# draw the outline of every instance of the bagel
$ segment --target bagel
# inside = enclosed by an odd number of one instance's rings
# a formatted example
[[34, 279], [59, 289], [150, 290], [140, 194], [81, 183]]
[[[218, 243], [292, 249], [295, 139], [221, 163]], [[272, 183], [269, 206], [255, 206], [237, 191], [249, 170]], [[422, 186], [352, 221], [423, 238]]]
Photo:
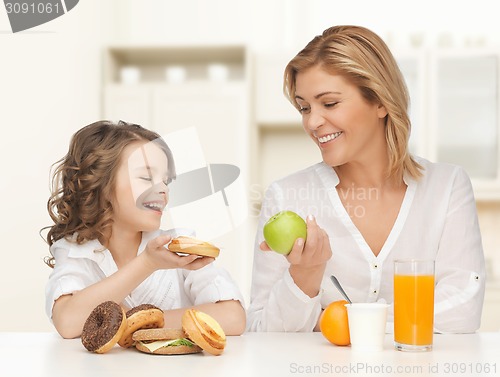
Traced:
[[168, 246], [168, 250], [178, 253], [185, 254], [192, 254], [201, 256], [205, 256], [215, 258], [219, 256], [220, 249], [210, 243], [186, 236], [180, 236], [171, 240]]
[[221, 355], [226, 345], [226, 337], [224, 331], [216, 320], [206, 313], [193, 309], [187, 309], [182, 316], [182, 329], [187, 334], [188, 338], [207, 352], [214, 355]]
[[125, 311], [120, 305], [112, 301], [106, 301], [95, 307], [88, 317], [84, 324], [81, 336], [81, 341], [84, 347], [89, 351], [97, 353], [104, 353], [110, 350], [119, 340], [125, 330], [127, 324]]
[[143, 304], [133, 308], [126, 312], [126, 327], [118, 343], [121, 347], [126, 348], [130, 347], [134, 345], [134, 341], [132, 336], [134, 332], [140, 329], [162, 328], [164, 324], [164, 318], [163, 311], [155, 306], [150, 304]]

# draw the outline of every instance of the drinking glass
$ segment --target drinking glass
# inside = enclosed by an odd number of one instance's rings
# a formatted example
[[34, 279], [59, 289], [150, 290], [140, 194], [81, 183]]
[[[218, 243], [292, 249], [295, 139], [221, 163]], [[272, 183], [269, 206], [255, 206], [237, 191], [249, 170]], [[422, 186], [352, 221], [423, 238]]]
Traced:
[[433, 337], [434, 301], [434, 266], [435, 264], [433, 260], [396, 260], [394, 264], [394, 331], [395, 349], [402, 351], [432, 351]]

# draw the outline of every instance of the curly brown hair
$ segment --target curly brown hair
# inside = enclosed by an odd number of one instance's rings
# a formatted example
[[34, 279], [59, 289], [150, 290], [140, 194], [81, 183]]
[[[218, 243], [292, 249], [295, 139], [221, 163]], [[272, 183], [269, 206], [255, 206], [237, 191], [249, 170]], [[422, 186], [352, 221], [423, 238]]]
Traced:
[[[47, 209], [54, 225], [44, 228], [49, 229], [46, 239], [49, 247], [58, 240], [64, 238], [70, 239], [78, 244], [95, 239], [106, 242], [113, 219], [113, 207], [110, 199], [114, 194], [116, 173], [120, 162], [120, 158], [125, 147], [134, 141], [155, 141], [166, 154], [168, 162], [168, 181], [175, 179], [175, 167], [172, 153], [168, 146], [159, 135], [136, 124], [127, 123], [122, 121], [115, 123], [108, 121], [99, 121], [84, 127], [75, 133], [70, 142], [68, 153], [53, 165], [54, 169], [51, 182], [52, 192], [47, 203]], [[51, 255], [45, 258], [45, 263], [51, 267], [55, 266], [55, 258]]]

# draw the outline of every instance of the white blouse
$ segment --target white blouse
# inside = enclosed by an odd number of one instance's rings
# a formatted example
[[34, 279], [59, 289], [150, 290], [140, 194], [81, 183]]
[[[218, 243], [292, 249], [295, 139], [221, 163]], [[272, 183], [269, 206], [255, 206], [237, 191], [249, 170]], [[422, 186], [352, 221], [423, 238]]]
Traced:
[[[260, 217], [255, 244], [252, 289], [247, 323], [249, 331], [313, 331], [322, 309], [333, 301], [343, 299], [328, 277], [332, 274], [336, 276], [353, 302], [374, 302], [382, 299], [391, 304], [388, 315], [388, 331], [393, 331], [393, 281], [394, 259], [435, 259], [435, 331], [447, 333], [462, 333], [473, 332], [479, 328], [485, 289], [485, 273], [484, 258], [475, 202], [470, 179], [461, 167], [442, 163], [432, 163], [424, 159], [415, 158], [424, 167], [423, 176], [417, 180], [405, 176], [407, 188], [397, 219], [378, 256], [375, 256], [347, 213], [336, 190], [339, 180], [334, 169], [322, 162], [273, 183], [266, 192]], [[260, 251], [259, 244], [263, 241], [262, 228], [269, 217], [281, 210], [293, 210], [303, 217], [314, 215], [319, 226], [328, 233], [333, 255], [327, 264], [319, 294], [312, 298], [303, 293], [295, 284], [289, 273], [289, 264], [285, 258], [277, 253]], [[369, 190], [350, 194], [368, 196], [377, 194]], [[354, 214], [362, 215], [362, 207], [352, 209]]]
[[[228, 273], [223, 269], [215, 266], [216, 261], [198, 270], [192, 271], [181, 269], [175, 269], [157, 270], [141, 283], [124, 301], [125, 305], [131, 308], [141, 304], [152, 304], [163, 310], [174, 309], [225, 300], [238, 300], [245, 305], [240, 291]], [[96, 240], [89, 241], [81, 245], [60, 239], [51, 246], [51, 251], [55, 258], [56, 263], [47, 283], [46, 288], [46, 313], [51, 320], [53, 304], [60, 296], [81, 290], [111, 275], [118, 270], [110, 252], [106, 249]], [[161, 231], [159, 230], [154, 232], [144, 233], [139, 247], [138, 255], [144, 250], [148, 241], [159, 235]]]

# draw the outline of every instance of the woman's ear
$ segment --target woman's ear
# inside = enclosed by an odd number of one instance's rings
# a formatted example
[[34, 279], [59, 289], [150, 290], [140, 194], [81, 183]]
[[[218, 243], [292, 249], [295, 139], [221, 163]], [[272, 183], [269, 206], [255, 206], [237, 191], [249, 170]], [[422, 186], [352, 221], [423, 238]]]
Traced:
[[386, 117], [388, 113], [385, 107], [381, 104], [379, 104], [377, 108], [377, 114], [380, 119], [382, 119]]

